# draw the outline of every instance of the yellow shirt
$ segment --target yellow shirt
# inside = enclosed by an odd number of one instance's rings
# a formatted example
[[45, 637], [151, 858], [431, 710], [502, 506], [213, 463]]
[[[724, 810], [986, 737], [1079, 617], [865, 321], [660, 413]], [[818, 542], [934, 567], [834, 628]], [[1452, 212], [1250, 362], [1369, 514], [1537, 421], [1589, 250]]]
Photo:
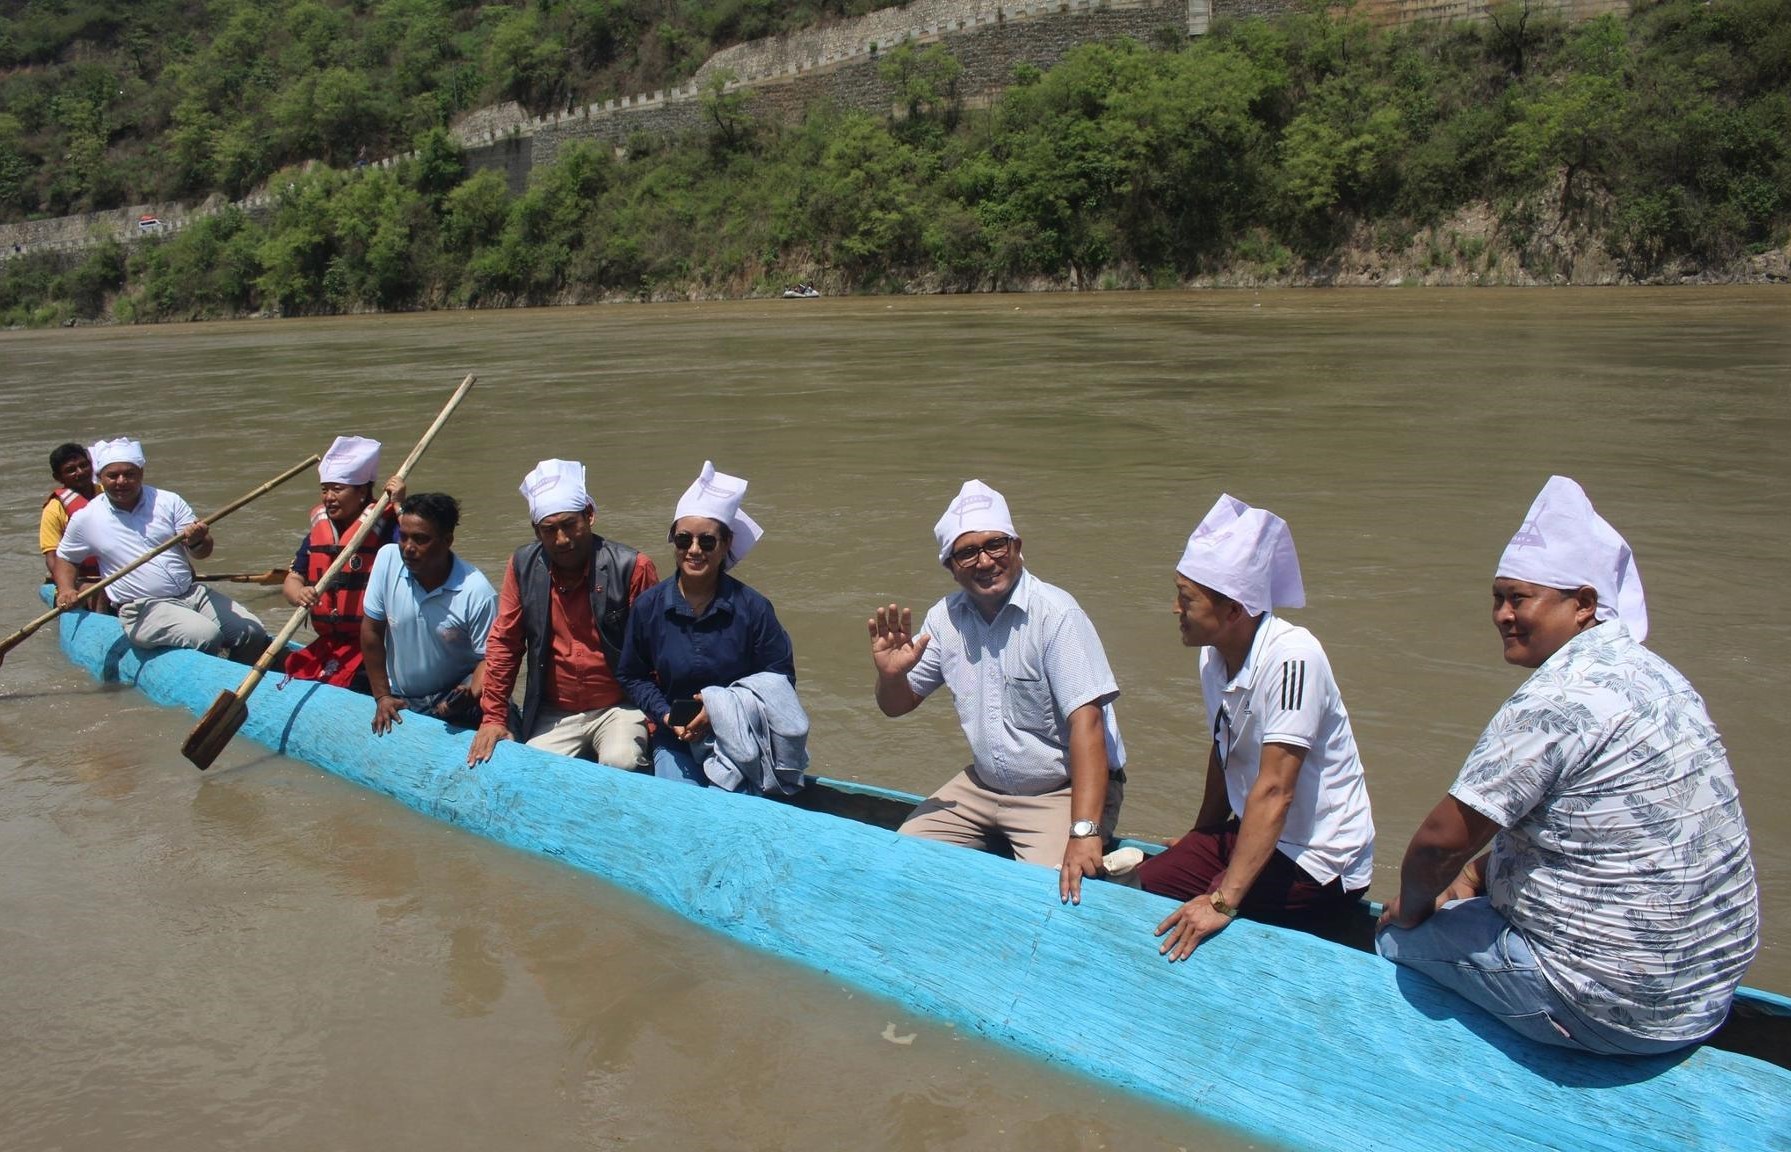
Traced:
[[63, 536], [70, 518], [61, 500], [52, 496], [43, 507], [40, 523], [40, 553], [49, 553], [55, 551]]

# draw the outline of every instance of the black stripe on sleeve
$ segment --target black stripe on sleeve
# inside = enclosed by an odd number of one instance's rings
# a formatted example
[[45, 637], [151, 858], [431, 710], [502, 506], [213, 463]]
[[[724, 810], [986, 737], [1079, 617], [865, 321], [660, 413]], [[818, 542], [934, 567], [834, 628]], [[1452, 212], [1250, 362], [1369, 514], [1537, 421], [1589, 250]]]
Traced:
[[1299, 711], [1303, 705], [1306, 670], [1306, 662], [1302, 660], [1287, 660], [1281, 665], [1280, 704], [1283, 710]]

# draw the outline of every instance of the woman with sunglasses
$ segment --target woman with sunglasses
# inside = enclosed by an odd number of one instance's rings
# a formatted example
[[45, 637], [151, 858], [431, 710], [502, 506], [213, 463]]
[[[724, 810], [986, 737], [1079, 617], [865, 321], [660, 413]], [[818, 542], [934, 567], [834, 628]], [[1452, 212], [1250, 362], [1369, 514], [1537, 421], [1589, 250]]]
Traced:
[[711, 721], [700, 697], [705, 686], [728, 685], [756, 673], [774, 672], [796, 681], [791, 643], [769, 600], [728, 573], [762, 537], [762, 528], [738, 507], [748, 484], [740, 478], [719, 473], [706, 461], [701, 474], [679, 500], [668, 538], [674, 549], [674, 574], [644, 592], [633, 605], [617, 678], [635, 704], [656, 724], [650, 743], [655, 776], [706, 786], [709, 782], [702, 768], [710, 749]]

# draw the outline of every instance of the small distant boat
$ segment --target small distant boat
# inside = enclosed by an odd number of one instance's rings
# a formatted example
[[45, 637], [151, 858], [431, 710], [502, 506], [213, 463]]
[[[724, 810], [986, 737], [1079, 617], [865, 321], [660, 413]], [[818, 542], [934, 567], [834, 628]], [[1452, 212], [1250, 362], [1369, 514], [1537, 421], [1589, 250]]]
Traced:
[[786, 299], [802, 299], [819, 298], [823, 294], [811, 284], [805, 282], [795, 286], [787, 288], [782, 292], [782, 297]]
[[[1595, 1057], [1532, 1043], [1425, 978], [1349, 946], [1240, 920], [1182, 964], [1165, 963], [1149, 930], [1175, 903], [1131, 888], [1089, 882], [1079, 906], [1063, 906], [1047, 871], [982, 853], [899, 835], [892, 829], [919, 798], [863, 784], [818, 778], [785, 803], [674, 784], [506, 742], [475, 772], [464, 767], [471, 734], [419, 715], [380, 738], [370, 733], [373, 699], [322, 683], [265, 679], [253, 693], [243, 736], [469, 831], [601, 876], [714, 930], [968, 1031], [1290, 1148], [1423, 1152], [1471, 1146], [1519, 1152], [1683, 1152], [1688, 1149], [1786, 1149], [1791, 1126], [1791, 999], [1744, 987], [1717, 1042], [1658, 1058]], [[129, 685], [157, 704], [203, 715], [219, 693], [236, 687], [244, 668], [196, 651], [133, 649], [114, 618], [75, 610], [60, 618], [61, 646], [70, 660], [102, 682]], [[1372, 909], [1364, 906], [1359, 927], [1372, 931]]]

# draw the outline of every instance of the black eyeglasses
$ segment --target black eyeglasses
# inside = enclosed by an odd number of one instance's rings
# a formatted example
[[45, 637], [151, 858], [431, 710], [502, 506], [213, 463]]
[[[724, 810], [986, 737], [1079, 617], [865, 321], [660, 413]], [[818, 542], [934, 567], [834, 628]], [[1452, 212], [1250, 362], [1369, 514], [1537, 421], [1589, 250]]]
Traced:
[[708, 533], [695, 534], [688, 532], [676, 532], [670, 536], [670, 541], [679, 552], [688, 551], [693, 543], [705, 554], [713, 552], [719, 546], [720, 540], [718, 536]]
[[973, 544], [950, 553], [950, 560], [957, 566], [967, 566], [974, 563], [979, 555], [986, 555], [992, 560], [1001, 560], [1006, 556], [1013, 542], [1013, 538], [1008, 536], [998, 536], [979, 545]]

